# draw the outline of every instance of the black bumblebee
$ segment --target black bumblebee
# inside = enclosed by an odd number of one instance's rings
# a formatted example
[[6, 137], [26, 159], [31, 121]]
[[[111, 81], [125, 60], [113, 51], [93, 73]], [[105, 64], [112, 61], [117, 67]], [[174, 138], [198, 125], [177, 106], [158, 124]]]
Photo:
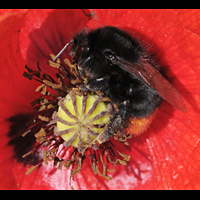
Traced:
[[146, 118], [152, 115], [163, 99], [170, 103], [176, 108], [182, 111], [186, 111], [187, 108], [179, 93], [172, 85], [160, 72], [160, 67], [156, 64], [151, 55], [149, 55], [138, 41], [126, 32], [118, 28], [110, 26], [103, 27], [93, 30], [87, 33], [83, 31], [76, 35], [73, 40], [71, 51], [73, 58], [73, 62], [77, 64], [80, 75], [87, 78], [87, 82], [82, 86], [82, 90], [97, 91], [101, 91], [106, 97], [110, 98], [112, 103], [116, 105], [119, 111], [115, 114], [111, 123], [106, 132], [102, 133], [97, 139], [98, 143], [102, 143], [110, 138], [115, 129], [120, 129], [129, 118], [140, 119]]

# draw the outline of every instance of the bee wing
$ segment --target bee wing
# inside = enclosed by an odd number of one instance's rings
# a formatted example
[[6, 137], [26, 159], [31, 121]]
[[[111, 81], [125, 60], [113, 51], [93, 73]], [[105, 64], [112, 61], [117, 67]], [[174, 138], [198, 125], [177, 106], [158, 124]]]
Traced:
[[184, 112], [188, 111], [187, 110], [187, 107], [179, 92], [175, 89], [171, 83], [161, 75], [159, 71], [148, 62], [143, 59], [142, 60], [141, 64], [133, 64], [122, 59], [118, 57], [115, 61], [116, 64], [121, 68], [131, 74], [135, 74], [138, 77], [144, 81], [154, 89], [155, 89], [160, 96], [165, 100], [171, 104], [176, 108]]

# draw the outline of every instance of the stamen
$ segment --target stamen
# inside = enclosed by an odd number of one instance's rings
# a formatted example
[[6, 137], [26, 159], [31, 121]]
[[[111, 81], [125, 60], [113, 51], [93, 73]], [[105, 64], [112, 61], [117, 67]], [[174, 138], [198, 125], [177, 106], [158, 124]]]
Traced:
[[[49, 56], [54, 60], [48, 62], [49, 66], [54, 68], [59, 71], [55, 74], [55, 78], [43, 72], [38, 63], [37, 64], [38, 71], [33, 70], [27, 66], [25, 67], [28, 72], [24, 72], [24, 76], [30, 80], [37, 80], [40, 84], [35, 91], [41, 93], [40, 97], [34, 100], [31, 104], [37, 113], [33, 120], [28, 123], [26, 128], [19, 131], [20, 135], [24, 136], [33, 130], [37, 130], [34, 134], [36, 141], [35, 149], [32, 150], [23, 155], [24, 158], [32, 154], [41, 148], [43, 153], [42, 157], [43, 160], [40, 159], [36, 165], [29, 168], [26, 174], [30, 174], [33, 170], [43, 162], [47, 164], [52, 161], [54, 167], [56, 167], [61, 170], [64, 166], [68, 169], [71, 168], [71, 178], [73, 179], [76, 174], [79, 173], [82, 167], [85, 157], [89, 155], [91, 162], [91, 166], [95, 174], [98, 174], [108, 180], [112, 179], [108, 174], [115, 170], [107, 168], [111, 163], [114, 167], [117, 164], [126, 165], [130, 158], [130, 156], [118, 152], [109, 140], [101, 144], [96, 143], [97, 137], [106, 130], [113, 116], [113, 113], [117, 111], [117, 107], [111, 103], [109, 98], [104, 96], [104, 94], [98, 91], [92, 92], [84, 92], [80, 90], [81, 86], [86, 80], [81, 78], [77, 65], [72, 65], [66, 58], [63, 63], [57, 58], [72, 41], [70, 41], [59, 53], [55, 58], [54, 54]], [[122, 134], [112, 129], [114, 133], [114, 138], [123, 142], [125, 144], [129, 144], [125, 141], [130, 137], [125, 133]]]

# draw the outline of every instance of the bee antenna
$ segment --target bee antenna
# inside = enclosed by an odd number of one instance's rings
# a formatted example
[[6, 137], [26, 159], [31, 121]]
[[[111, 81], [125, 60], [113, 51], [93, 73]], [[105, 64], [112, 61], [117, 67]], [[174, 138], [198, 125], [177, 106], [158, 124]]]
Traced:
[[53, 60], [54, 61], [58, 60], [57, 59], [69, 45], [73, 42], [75, 41], [73, 39], [65, 45], [55, 57]]

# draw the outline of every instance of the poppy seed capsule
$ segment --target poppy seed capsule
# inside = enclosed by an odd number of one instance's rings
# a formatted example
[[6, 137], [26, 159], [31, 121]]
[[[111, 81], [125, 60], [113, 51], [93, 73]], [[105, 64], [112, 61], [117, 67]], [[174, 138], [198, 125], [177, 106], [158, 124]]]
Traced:
[[102, 131], [106, 128], [109, 123], [112, 116], [111, 113], [113, 109], [111, 104], [103, 100], [104, 97], [88, 93], [86, 95], [82, 94], [77, 94], [72, 90], [66, 97], [61, 99], [58, 104], [59, 106], [58, 112], [54, 116], [54, 120], [56, 120], [56, 126], [54, 132], [55, 136], [61, 136], [64, 141], [64, 145], [67, 147], [72, 146], [77, 148], [80, 150], [90, 145]]

